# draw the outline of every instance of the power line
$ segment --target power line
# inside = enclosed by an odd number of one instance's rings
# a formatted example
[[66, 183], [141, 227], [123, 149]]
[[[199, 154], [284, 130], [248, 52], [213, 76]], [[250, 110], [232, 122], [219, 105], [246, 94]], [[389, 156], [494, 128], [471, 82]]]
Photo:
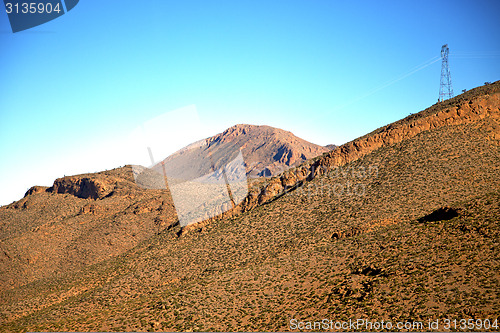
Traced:
[[385, 82], [378, 86], [372, 89], [360, 96], [336, 108], [337, 111], [344, 108], [374, 94], [379, 91], [388, 87], [423, 69], [433, 64], [441, 59], [439, 56], [434, 56], [421, 64], [414, 67], [395, 78]]

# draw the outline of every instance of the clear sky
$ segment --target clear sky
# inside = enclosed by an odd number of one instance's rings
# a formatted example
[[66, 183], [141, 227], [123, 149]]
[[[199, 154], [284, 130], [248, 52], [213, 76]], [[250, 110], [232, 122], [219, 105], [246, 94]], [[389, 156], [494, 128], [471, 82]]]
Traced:
[[[321, 145], [345, 143], [370, 131], [434, 104], [438, 99], [441, 62], [439, 58], [442, 44], [449, 43], [451, 76], [455, 93], [500, 79], [500, 1], [403, 1], [266, 0], [194, 1], [147, 0], [141, 1], [113, 0], [82, 0], [72, 11], [52, 21], [29, 30], [12, 34], [2, 3], [0, 16], [0, 205], [20, 199], [31, 185], [51, 185], [55, 178], [78, 173], [99, 171], [142, 161], [134, 151], [130, 134], [139, 126], [172, 110], [196, 109], [198, 120], [186, 137], [204, 137], [216, 134], [237, 123], [264, 124], [286, 129], [307, 140]], [[175, 144], [184, 145], [183, 138], [179, 137]]]

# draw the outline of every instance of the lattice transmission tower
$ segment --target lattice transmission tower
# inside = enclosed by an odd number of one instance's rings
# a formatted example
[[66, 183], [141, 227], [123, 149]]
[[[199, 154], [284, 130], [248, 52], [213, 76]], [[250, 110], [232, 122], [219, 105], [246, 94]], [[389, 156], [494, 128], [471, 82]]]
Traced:
[[449, 49], [447, 44], [442, 46], [441, 53], [442, 63], [441, 74], [440, 85], [439, 96], [438, 101], [443, 101], [453, 97], [453, 90], [451, 81], [451, 77], [448, 60]]

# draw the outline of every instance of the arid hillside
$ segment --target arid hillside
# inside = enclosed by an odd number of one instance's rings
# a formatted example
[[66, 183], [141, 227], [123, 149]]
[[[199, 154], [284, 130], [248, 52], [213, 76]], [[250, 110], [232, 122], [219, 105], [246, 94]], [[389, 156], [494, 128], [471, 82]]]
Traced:
[[0, 290], [18, 287], [37, 280], [72, 271], [77, 271], [86, 266], [122, 253], [130, 249], [176, 222], [176, 214], [168, 190], [143, 190], [137, 187], [132, 176], [131, 167], [125, 167], [99, 173], [65, 177], [56, 180], [51, 188], [33, 186], [20, 201], [0, 208]]
[[[426, 322], [431, 319], [500, 319], [500, 297], [500, 81], [473, 90], [374, 131], [257, 185], [243, 202], [223, 215], [182, 229], [172, 217], [173, 208], [167, 190], [138, 190], [133, 184], [129, 167], [86, 176], [69, 182], [63, 178], [56, 181], [51, 189], [33, 188], [27, 196], [18, 202], [0, 209], [2, 237], [2, 275], [9, 284], [0, 294], [1, 330], [8, 332], [43, 331], [289, 331], [292, 318], [301, 321], [365, 319], [392, 321]], [[123, 252], [79, 270], [66, 270], [44, 277], [29, 276], [31, 267], [60, 266], [38, 255], [26, 260], [34, 251], [32, 247], [18, 248], [16, 237], [33, 241], [53, 235], [65, 224], [86, 214], [93, 217], [88, 224], [71, 222], [72, 232], [61, 237], [59, 249], [79, 247], [82, 243], [76, 235], [86, 237], [99, 227], [107, 233], [105, 239], [96, 239], [108, 252], [117, 249]], [[49, 222], [37, 218], [30, 205], [51, 214]], [[58, 260], [76, 262], [61, 250]], [[19, 283], [15, 278], [16, 271], [29, 277]], [[128, 231], [132, 225], [136, 229], [135, 236]], [[93, 253], [84, 247], [80, 253]]]

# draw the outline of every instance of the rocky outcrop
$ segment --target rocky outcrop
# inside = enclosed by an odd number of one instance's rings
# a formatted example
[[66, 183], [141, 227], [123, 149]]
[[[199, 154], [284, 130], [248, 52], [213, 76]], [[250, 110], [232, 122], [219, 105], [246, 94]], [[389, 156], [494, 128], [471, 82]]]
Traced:
[[[259, 189], [252, 190], [245, 199], [237, 206], [221, 215], [202, 222], [184, 227], [182, 233], [207, 224], [216, 219], [220, 219], [247, 211], [272, 200], [310, 180], [334, 167], [341, 166], [353, 161], [377, 149], [397, 143], [414, 137], [420, 133], [442, 127], [471, 123], [488, 117], [500, 119], [500, 80], [485, 88], [481, 87], [449, 100], [435, 105], [417, 114], [412, 115], [345, 144], [319, 157], [308, 161], [298, 167], [290, 169], [278, 176], [271, 179]], [[484, 89], [488, 89], [485, 94]]]
[[25, 193], [24, 197], [38, 193], [44, 192], [47, 191], [48, 187], [42, 186], [33, 186]]
[[47, 190], [50, 192], [63, 194], [65, 193], [73, 195], [77, 197], [87, 199], [87, 198], [94, 199], [102, 199], [114, 189], [113, 182], [101, 178], [99, 179], [87, 177], [71, 176], [56, 179], [52, 187]]

